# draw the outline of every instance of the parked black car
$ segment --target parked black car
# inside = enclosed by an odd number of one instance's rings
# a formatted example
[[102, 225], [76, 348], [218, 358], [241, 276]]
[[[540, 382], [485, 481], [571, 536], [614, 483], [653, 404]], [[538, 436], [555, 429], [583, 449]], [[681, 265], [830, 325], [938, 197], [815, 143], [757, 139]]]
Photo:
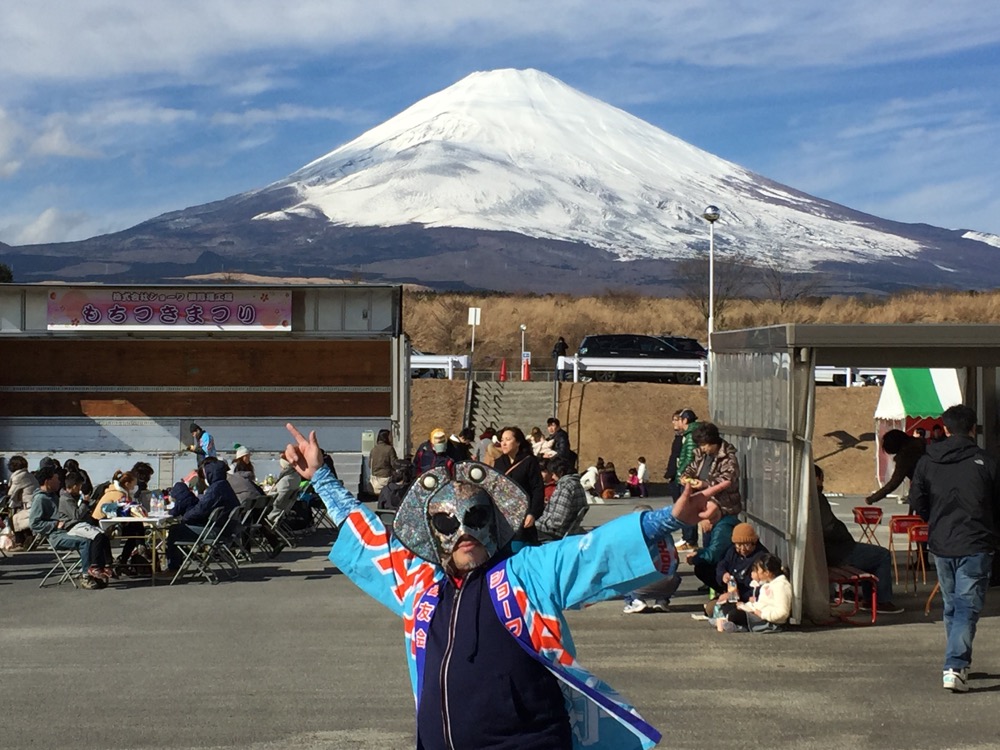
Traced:
[[[668, 337], [634, 334], [601, 334], [585, 336], [577, 350], [581, 357], [628, 358], [684, 359], [704, 359], [708, 354], [696, 340], [683, 337]], [[697, 373], [683, 372], [649, 376], [637, 373], [594, 371], [593, 379], [605, 382], [648, 379], [686, 384], [696, 384], [700, 381]]]

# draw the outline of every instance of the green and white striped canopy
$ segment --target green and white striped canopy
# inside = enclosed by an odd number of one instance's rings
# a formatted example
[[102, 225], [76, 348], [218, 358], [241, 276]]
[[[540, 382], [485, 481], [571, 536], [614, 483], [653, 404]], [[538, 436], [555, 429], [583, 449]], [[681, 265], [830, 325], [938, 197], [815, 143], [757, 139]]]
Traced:
[[963, 386], [957, 370], [941, 368], [892, 368], [888, 372], [875, 413], [875, 419], [901, 420], [907, 417], [939, 417], [947, 407], [963, 402]]

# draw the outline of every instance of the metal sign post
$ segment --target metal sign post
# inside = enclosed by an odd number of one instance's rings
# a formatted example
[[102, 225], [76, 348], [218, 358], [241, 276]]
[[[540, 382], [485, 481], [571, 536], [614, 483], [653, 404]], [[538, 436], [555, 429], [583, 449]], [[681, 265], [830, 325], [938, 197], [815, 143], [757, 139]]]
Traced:
[[481, 320], [481, 308], [477, 307], [470, 307], [468, 314], [468, 323], [472, 328], [472, 335], [470, 352], [474, 354], [475, 338], [475, 334], [476, 326], [480, 324]]

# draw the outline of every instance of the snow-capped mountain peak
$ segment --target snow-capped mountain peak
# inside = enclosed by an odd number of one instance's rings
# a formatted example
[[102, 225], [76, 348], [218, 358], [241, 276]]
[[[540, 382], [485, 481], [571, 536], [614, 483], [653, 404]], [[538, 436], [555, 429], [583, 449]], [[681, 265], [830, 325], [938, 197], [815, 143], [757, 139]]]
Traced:
[[337, 225], [386, 227], [411, 224], [513, 232], [537, 238], [576, 242], [613, 253], [620, 259], [689, 257], [704, 247], [706, 231], [700, 215], [705, 205], [716, 204], [724, 210], [717, 231], [720, 252], [733, 247], [752, 254], [780, 257], [787, 267], [805, 269], [826, 261], [861, 262], [916, 255], [922, 248], [917, 240], [884, 230], [877, 219], [785, 187], [695, 147], [623, 111], [580, 92], [538, 70], [505, 70], [473, 73], [302, 168], [270, 188], [294, 187], [301, 199], [294, 207], [258, 215], [256, 220], [277, 220], [293, 215], [324, 216]]

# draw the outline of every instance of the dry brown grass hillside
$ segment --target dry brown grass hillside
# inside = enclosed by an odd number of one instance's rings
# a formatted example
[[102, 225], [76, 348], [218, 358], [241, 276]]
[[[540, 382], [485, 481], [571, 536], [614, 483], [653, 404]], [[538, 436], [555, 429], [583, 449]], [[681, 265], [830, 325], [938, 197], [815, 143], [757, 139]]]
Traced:
[[[482, 323], [476, 330], [476, 369], [493, 369], [502, 357], [520, 359], [520, 324], [527, 325], [526, 348], [532, 352], [534, 367], [551, 367], [550, 355], [554, 341], [563, 335], [573, 353], [584, 335], [599, 333], [669, 333], [705, 339], [706, 321], [692, 302], [680, 299], [652, 298], [617, 292], [595, 297], [571, 297], [566, 295], [518, 296], [407, 292], [404, 301], [404, 329], [419, 350], [440, 353], [468, 353], [472, 328], [467, 323], [469, 306], [482, 308]], [[783, 323], [911, 323], [928, 322], [994, 323], [1000, 319], [1000, 292], [978, 293], [917, 292], [889, 297], [832, 297], [782, 304], [773, 300], [733, 300], [716, 321], [717, 331]]]
[[[476, 329], [476, 369], [495, 369], [503, 356], [516, 372], [520, 348], [520, 323], [527, 325], [526, 348], [533, 353], [533, 368], [551, 368], [550, 352], [557, 336], [565, 336], [572, 353], [584, 335], [595, 333], [671, 333], [704, 339], [705, 321], [691, 301], [645, 297], [619, 292], [581, 299], [564, 295], [516, 296], [439, 293], [407, 291], [404, 302], [404, 328], [418, 349], [442, 353], [467, 353], [472, 332], [466, 321], [469, 306], [482, 308], [482, 325]], [[639, 455], [647, 457], [653, 479], [660, 479], [665, 465], [670, 413], [688, 405], [701, 414], [707, 414], [707, 393], [701, 387], [654, 384], [610, 384], [590, 383], [564, 388], [560, 413], [584, 464], [601, 457], [613, 461], [623, 474]], [[978, 293], [917, 292], [889, 297], [830, 297], [783, 304], [772, 300], [732, 301], [716, 323], [719, 330], [787, 323], [993, 323], [1000, 319], [1000, 292]], [[874, 414], [880, 388], [818, 388], [818, 407], [813, 452], [826, 472], [829, 491], [864, 494], [874, 489]], [[412, 434], [414, 446], [426, 439], [431, 428], [439, 425], [451, 431], [461, 427], [465, 382], [422, 380], [414, 382]]]
[[[641, 454], [645, 456], [654, 481], [661, 481], [669, 449], [670, 416], [677, 408], [693, 408], [699, 416], [707, 414], [707, 391], [702, 387], [645, 383], [581, 383], [564, 385], [561, 396], [560, 418], [566, 427], [584, 465], [593, 463], [598, 456], [614, 463], [622, 476]], [[852, 388], [825, 386], [817, 389], [817, 412], [814, 436], [814, 455], [826, 474], [828, 491], [847, 493], [868, 493], [876, 487], [874, 477], [874, 411], [881, 389], [876, 387]], [[422, 379], [413, 381], [411, 439], [414, 448], [428, 437], [432, 428], [440, 426], [450, 432], [460, 429], [463, 410], [465, 383], [461, 381]], [[519, 425], [527, 432], [533, 425]]]

